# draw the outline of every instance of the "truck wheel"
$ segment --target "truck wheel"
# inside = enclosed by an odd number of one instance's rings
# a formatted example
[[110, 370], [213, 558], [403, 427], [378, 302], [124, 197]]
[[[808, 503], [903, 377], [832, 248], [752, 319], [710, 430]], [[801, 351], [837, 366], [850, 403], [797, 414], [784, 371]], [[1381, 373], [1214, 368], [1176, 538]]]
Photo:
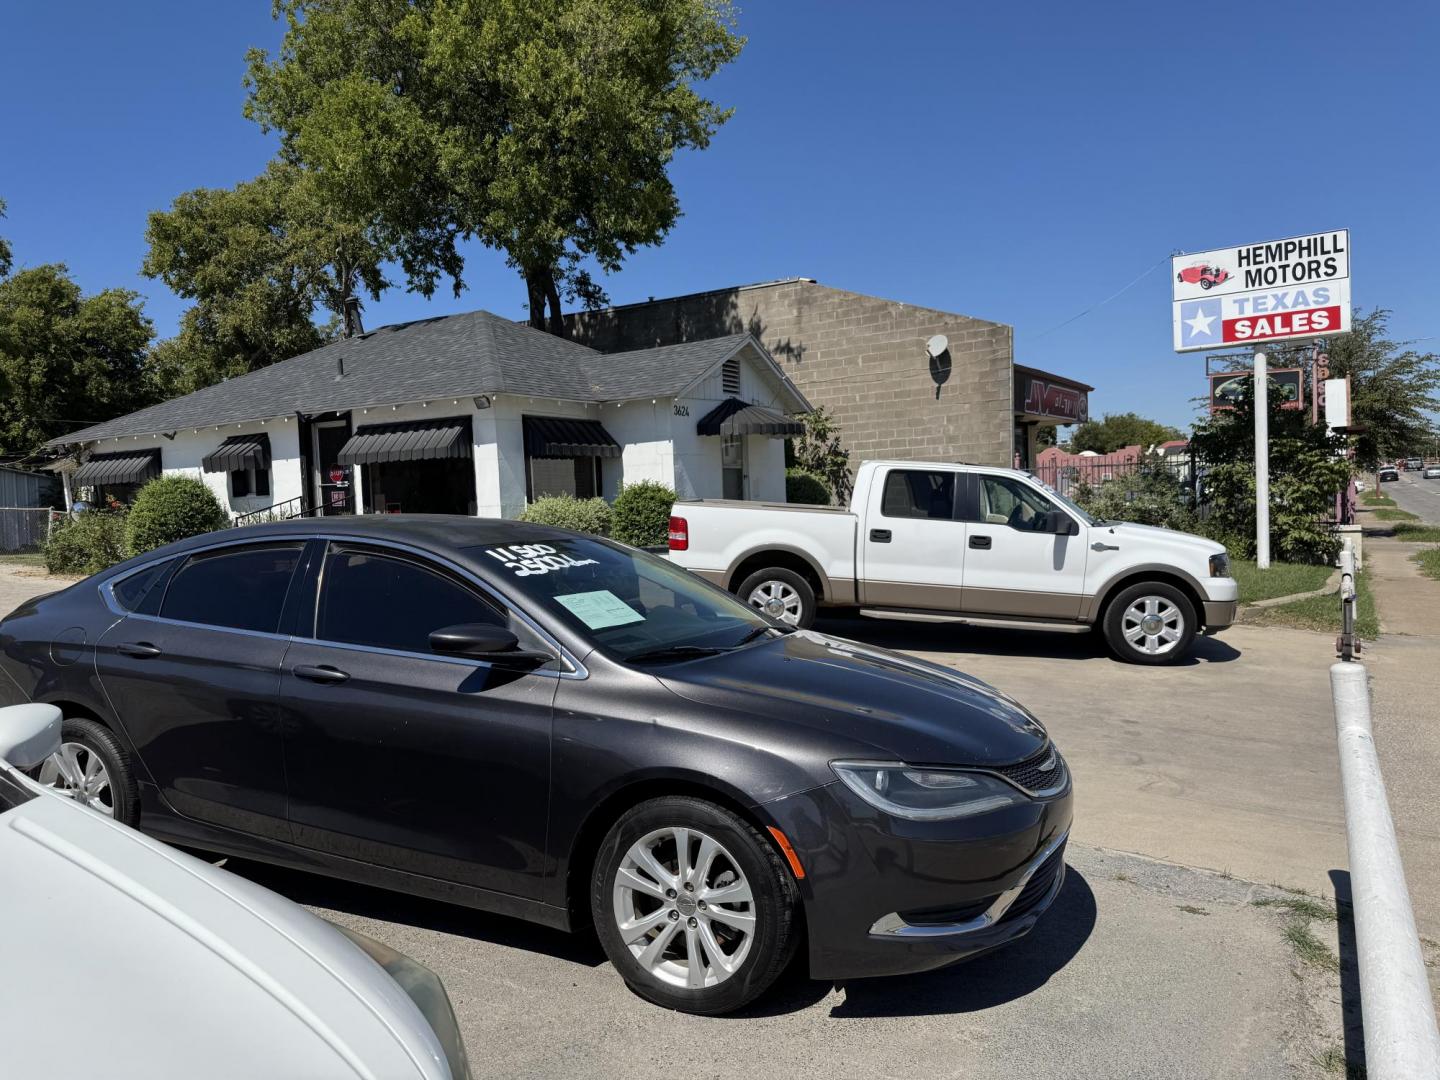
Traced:
[[808, 582], [798, 573], [784, 568], [774, 567], [760, 570], [744, 579], [736, 591], [736, 595], [751, 606], [780, 621], [802, 628], [808, 628], [814, 621], [817, 605], [814, 591]]
[[1196, 615], [1190, 602], [1178, 588], [1161, 582], [1141, 582], [1124, 589], [1111, 600], [1105, 612], [1103, 627], [1108, 645], [1117, 658], [1132, 663], [1155, 665], [1174, 663], [1188, 653], [1196, 631]]

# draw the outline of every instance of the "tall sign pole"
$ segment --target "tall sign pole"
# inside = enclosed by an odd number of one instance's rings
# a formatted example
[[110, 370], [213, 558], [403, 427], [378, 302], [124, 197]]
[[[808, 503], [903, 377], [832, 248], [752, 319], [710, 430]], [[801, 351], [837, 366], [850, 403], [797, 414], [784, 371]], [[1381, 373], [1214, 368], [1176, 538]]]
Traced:
[[1256, 561], [1259, 569], [1268, 569], [1270, 565], [1269, 463], [1268, 458], [1268, 382], [1267, 357], [1261, 349], [1254, 352], [1254, 450], [1256, 497]]
[[1255, 346], [1253, 399], [1255, 407], [1256, 561], [1261, 570], [1270, 567], [1270, 529], [1268, 436], [1268, 374], [1264, 343], [1279, 341], [1300, 342], [1350, 331], [1351, 321], [1348, 229], [1173, 257], [1172, 322], [1176, 352], [1212, 349], [1218, 346]]

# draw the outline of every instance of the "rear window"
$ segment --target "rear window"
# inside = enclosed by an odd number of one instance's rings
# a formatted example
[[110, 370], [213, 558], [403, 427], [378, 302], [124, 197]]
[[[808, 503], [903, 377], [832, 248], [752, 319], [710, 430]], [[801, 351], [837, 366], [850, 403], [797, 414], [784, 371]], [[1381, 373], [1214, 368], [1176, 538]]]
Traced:
[[173, 560], [158, 563], [122, 578], [111, 586], [112, 594], [118, 604], [126, 610], [133, 611], [139, 609], [146, 596], [154, 585], [163, 578], [173, 564]]
[[882, 498], [881, 512], [883, 516], [895, 518], [923, 518], [948, 520], [953, 518], [956, 473], [947, 471], [891, 470], [886, 477]]
[[272, 633], [277, 631], [289, 584], [304, 545], [296, 543], [247, 546], [204, 552], [190, 557], [171, 579], [159, 613], [165, 618], [219, 627]]

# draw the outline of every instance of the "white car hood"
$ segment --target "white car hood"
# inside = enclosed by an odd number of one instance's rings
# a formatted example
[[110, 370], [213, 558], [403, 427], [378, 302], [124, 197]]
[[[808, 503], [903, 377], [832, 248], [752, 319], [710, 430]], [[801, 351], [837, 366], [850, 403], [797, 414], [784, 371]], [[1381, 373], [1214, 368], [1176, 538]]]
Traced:
[[1222, 553], [1225, 549], [1222, 544], [1194, 534], [1165, 528], [1126, 522], [1107, 522], [1103, 525], [1091, 527], [1097, 531], [1111, 531], [1121, 537], [1130, 536], [1141, 542], [1184, 548], [1202, 555], [1208, 559], [1208, 555]]
[[46, 793], [0, 816], [0, 1072], [16, 1078], [70, 1072], [151, 1080], [174, 1078], [444, 1078], [450, 1075], [439, 1042], [413, 1002], [376, 963], [327, 923], [269, 891], [142, 835], [56, 795]]

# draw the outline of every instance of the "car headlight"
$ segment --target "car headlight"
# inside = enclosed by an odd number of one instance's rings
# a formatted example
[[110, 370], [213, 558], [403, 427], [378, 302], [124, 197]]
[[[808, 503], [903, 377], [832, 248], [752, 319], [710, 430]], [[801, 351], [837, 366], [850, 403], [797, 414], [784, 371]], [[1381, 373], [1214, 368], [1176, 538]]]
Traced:
[[956, 819], [989, 812], [1029, 801], [1023, 793], [997, 776], [955, 769], [920, 768], [894, 762], [836, 761], [831, 766], [841, 781], [869, 804], [889, 814], [906, 819], [927, 821]]
[[1222, 552], [1209, 557], [1209, 569], [1211, 577], [1228, 577], [1230, 573], [1230, 566], [1227, 552]]
[[437, 1036], [445, 1054], [453, 1080], [471, 1080], [466, 1054], [452, 1006], [442, 982], [433, 971], [406, 955], [384, 944], [332, 921], [331, 924], [384, 969], [414, 1003]]

